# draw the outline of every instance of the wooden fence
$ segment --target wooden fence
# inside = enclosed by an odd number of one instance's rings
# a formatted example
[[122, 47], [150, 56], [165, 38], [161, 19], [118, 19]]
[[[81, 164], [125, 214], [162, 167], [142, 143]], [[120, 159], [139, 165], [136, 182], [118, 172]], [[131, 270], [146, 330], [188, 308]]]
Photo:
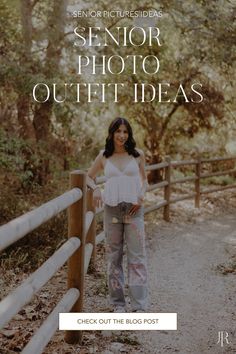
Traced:
[[[0, 227], [0, 252], [63, 210], [68, 208], [68, 240], [44, 263], [19, 286], [0, 302], [0, 329], [4, 327], [33, 297], [53, 276], [68, 260], [68, 290], [63, 297], [31, 339], [22, 352], [23, 354], [42, 353], [44, 349], [58, 328], [58, 313], [63, 312], [82, 312], [83, 308], [84, 288], [84, 278], [90, 262], [94, 265], [96, 264], [96, 245], [104, 239], [104, 231], [96, 236], [96, 224], [95, 215], [102, 212], [102, 208], [95, 211], [92, 202], [92, 191], [86, 187], [86, 173], [82, 171], [73, 171], [70, 175], [70, 190], [60, 196], [21, 216]], [[186, 199], [195, 198], [195, 207], [200, 207], [200, 195], [235, 187], [236, 183], [226, 186], [202, 190], [200, 186], [201, 179], [215, 176], [230, 175], [236, 176], [236, 169], [230, 169], [218, 172], [208, 173], [202, 173], [202, 165], [210, 164], [228, 160], [235, 161], [236, 157], [224, 157], [226, 158], [203, 159], [179, 161], [172, 161], [168, 157], [165, 162], [145, 167], [147, 171], [164, 169], [164, 181], [149, 186], [148, 191], [164, 188], [163, 200], [144, 209], [145, 214], [164, 207], [163, 218], [168, 222], [170, 218], [170, 204]], [[180, 183], [190, 182], [194, 180], [194, 192], [175, 198], [171, 198], [171, 186]], [[191, 176], [172, 180], [172, 169], [190, 165], [195, 166], [195, 173]], [[81, 342], [82, 336], [82, 331], [66, 331], [66, 342], [71, 343]], [[99, 177], [96, 182], [99, 184], [105, 181], [104, 177]]]

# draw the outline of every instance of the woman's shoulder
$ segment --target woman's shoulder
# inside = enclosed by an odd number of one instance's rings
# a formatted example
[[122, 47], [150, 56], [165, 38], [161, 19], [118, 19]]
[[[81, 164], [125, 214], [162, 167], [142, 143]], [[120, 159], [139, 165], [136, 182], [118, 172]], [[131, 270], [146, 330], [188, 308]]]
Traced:
[[136, 150], [139, 154], [139, 156], [135, 158], [138, 159], [139, 163], [142, 159], [145, 159], [145, 155], [142, 149], [136, 148]]
[[104, 149], [100, 150], [100, 151], [98, 155], [99, 160], [100, 158], [101, 163], [103, 166], [104, 167], [106, 162], [106, 158], [104, 154], [105, 149]]
[[100, 150], [95, 159], [95, 163], [103, 165], [104, 163], [105, 156], [103, 154], [104, 150]]
[[104, 156], [104, 153], [105, 149], [101, 149], [99, 152], [100, 157], [101, 156]]
[[139, 166], [144, 162], [145, 164], [145, 155], [142, 149], [136, 148], [136, 151], [140, 154], [138, 155], [140, 156], [136, 157], [136, 161], [137, 161]]
[[144, 153], [142, 149], [138, 148], [136, 148], [136, 151], [141, 155], [139, 156], [144, 156]]

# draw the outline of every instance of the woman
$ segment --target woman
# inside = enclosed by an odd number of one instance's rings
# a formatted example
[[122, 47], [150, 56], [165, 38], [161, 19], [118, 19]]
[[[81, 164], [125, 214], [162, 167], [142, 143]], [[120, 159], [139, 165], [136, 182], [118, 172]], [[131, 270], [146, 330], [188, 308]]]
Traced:
[[[123, 118], [116, 118], [109, 126], [108, 136], [106, 140], [105, 149], [100, 152], [88, 172], [87, 185], [93, 189], [94, 203], [96, 207], [100, 207], [104, 201], [104, 223], [106, 239], [108, 266], [108, 282], [110, 302], [113, 306], [115, 312], [125, 312], [124, 281], [124, 277], [122, 263], [124, 241], [126, 241], [127, 247], [128, 277], [129, 291], [131, 306], [133, 311], [145, 311], [147, 304], [147, 275], [143, 209], [142, 205], [147, 185], [147, 180], [145, 170], [145, 158], [143, 152], [135, 148], [136, 144], [133, 136], [132, 129], [128, 121]], [[105, 184], [104, 192], [102, 197], [100, 189], [94, 182], [96, 175], [103, 169], [107, 180]]]

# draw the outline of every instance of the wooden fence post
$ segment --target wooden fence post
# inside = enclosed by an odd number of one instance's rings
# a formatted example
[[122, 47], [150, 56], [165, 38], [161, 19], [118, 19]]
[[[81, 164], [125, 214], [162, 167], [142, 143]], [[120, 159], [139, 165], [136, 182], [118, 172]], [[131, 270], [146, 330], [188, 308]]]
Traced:
[[[78, 201], [71, 205], [68, 210], [68, 238], [73, 237], [79, 237], [81, 241], [81, 244], [78, 250], [72, 255], [68, 261], [68, 288], [75, 288], [79, 289], [80, 293], [79, 298], [74, 305], [71, 310], [71, 312], [82, 312], [83, 306], [84, 282], [84, 265], [85, 243], [85, 229], [86, 207], [86, 172], [77, 170], [70, 173], [70, 188], [79, 188], [82, 190], [83, 194], [82, 198]], [[67, 331], [65, 337], [66, 342], [71, 344], [74, 343], [82, 343], [82, 331], [76, 331]]]
[[171, 160], [169, 156], [166, 157], [166, 163], [167, 161], [168, 165], [169, 166], [165, 167], [165, 181], [169, 183], [164, 187], [164, 199], [165, 199], [167, 203], [164, 207], [164, 210], [163, 217], [165, 221], [170, 221], [170, 204], [171, 186], [170, 184], [171, 180]]
[[95, 212], [95, 208], [93, 204], [93, 190], [89, 188], [87, 192], [87, 209], [88, 211], [92, 211], [94, 214], [93, 220], [88, 231], [86, 241], [87, 243], [91, 243], [93, 245], [93, 249], [91, 257], [91, 262], [89, 266], [89, 272], [94, 272], [96, 268], [95, 269], [96, 261], [96, 223]]
[[195, 184], [195, 208], [200, 208], [200, 183], [201, 165], [201, 159], [200, 155], [198, 155], [197, 160], [195, 173], [196, 177]]

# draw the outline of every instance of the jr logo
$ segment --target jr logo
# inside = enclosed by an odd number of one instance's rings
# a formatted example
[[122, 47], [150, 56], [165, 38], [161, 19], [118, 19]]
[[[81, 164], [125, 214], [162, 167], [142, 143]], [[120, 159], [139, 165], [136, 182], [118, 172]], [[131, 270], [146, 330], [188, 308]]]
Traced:
[[225, 343], [229, 344], [228, 336], [229, 336], [228, 332], [224, 331], [219, 331], [218, 334], [218, 340], [217, 344], [220, 344], [222, 348], [224, 346], [224, 342]]

